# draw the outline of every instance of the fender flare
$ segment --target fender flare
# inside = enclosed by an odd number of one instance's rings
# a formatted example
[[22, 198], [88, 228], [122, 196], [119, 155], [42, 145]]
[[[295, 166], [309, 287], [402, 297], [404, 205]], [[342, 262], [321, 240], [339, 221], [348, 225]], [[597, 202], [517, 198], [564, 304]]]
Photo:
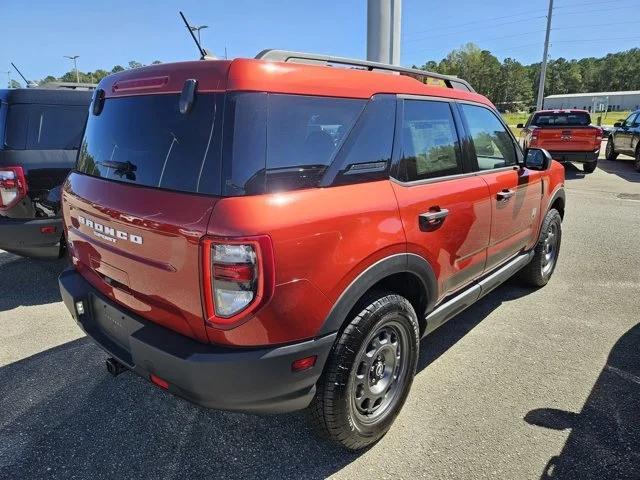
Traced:
[[[540, 222], [538, 226], [538, 234], [536, 237], [536, 243], [538, 242], [542, 233], [542, 228], [544, 221], [545, 216], [546, 216], [554, 202], [559, 198], [561, 199], [564, 207], [566, 207], [566, 196], [565, 191], [563, 186], [559, 186], [551, 197], [547, 203], [546, 208], [543, 215], [541, 215]], [[535, 249], [535, 243], [533, 247]]]
[[545, 216], [553, 204], [558, 198], [562, 199], [563, 207], [566, 207], [566, 196], [565, 191], [563, 186], [559, 186], [551, 197], [547, 205], [546, 211], [545, 212]]
[[[359, 274], [342, 293], [331, 309], [319, 331], [318, 336], [329, 334], [338, 331], [347, 319], [349, 313], [364, 294], [378, 282], [391, 275], [401, 273], [409, 273], [415, 275], [424, 287], [427, 301], [426, 312], [432, 311], [437, 298], [438, 290], [436, 277], [430, 265], [423, 257], [409, 253], [393, 254], [384, 258], [371, 265]], [[426, 313], [416, 312], [420, 316]]]

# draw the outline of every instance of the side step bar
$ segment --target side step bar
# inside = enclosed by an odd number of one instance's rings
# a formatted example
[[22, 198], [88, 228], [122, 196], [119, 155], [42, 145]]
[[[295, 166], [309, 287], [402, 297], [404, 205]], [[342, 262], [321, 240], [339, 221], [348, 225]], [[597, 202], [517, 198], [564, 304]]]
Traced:
[[492, 273], [479, 280], [459, 294], [439, 306], [426, 316], [427, 325], [423, 337], [429, 334], [468, 307], [503, 283], [528, 264], [532, 258], [535, 252], [531, 251], [516, 257]]

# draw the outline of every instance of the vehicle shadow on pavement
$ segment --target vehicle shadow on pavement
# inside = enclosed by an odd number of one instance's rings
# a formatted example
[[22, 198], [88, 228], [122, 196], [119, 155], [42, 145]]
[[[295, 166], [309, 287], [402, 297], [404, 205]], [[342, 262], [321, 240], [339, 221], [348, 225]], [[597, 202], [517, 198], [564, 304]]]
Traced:
[[515, 300], [532, 292], [530, 288], [522, 287], [517, 278], [512, 278], [453, 318], [434, 332], [422, 340], [417, 370], [419, 372], [436, 360], [480, 323], [492, 312], [498, 308], [506, 301]]
[[640, 430], [638, 423], [640, 408], [640, 323], [625, 333], [617, 342], [611, 351], [604, 367], [580, 413], [569, 412], [550, 408], [535, 409], [527, 413], [523, 420], [532, 425], [557, 430], [571, 429], [570, 434], [561, 453], [550, 459], [541, 476], [541, 480], [554, 479], [640, 479]]
[[616, 175], [622, 179], [630, 182], [639, 183], [640, 181], [640, 172], [635, 171], [633, 163], [633, 158], [621, 155], [617, 161], [598, 160], [598, 167], [607, 173]]
[[303, 412], [288, 415], [264, 416], [237, 414], [204, 409], [172, 396], [131, 373], [125, 373], [114, 379], [107, 372], [104, 365], [106, 355], [87, 338], [82, 338], [0, 368], [0, 478], [77, 478], [84, 479], [107, 478], [148, 479], [193, 478], [326, 478], [358, 457], [314, 436]]
[[[340, 470], [363, 454], [348, 452], [315, 436], [307, 420], [305, 412], [273, 416], [259, 416], [207, 410], [170, 395], [130, 372], [113, 379], [103, 366], [107, 356], [86, 337], [51, 349], [0, 368], [0, 478], [127, 478], [133, 479], [154, 478], [324, 478]], [[444, 353], [502, 303], [531, 292], [508, 282], [431, 335], [422, 343], [419, 370], [423, 369]]]
[[[589, 176], [585, 174], [582, 169], [578, 167], [571, 163], [563, 163], [565, 170], [565, 180], [582, 180]], [[598, 163], [598, 168], [600, 165], [600, 160]]]
[[17, 307], [46, 304], [57, 302], [61, 300], [58, 284], [58, 276], [68, 263], [66, 258], [55, 260], [25, 258], [8, 253], [0, 251], [0, 311], [10, 310]]

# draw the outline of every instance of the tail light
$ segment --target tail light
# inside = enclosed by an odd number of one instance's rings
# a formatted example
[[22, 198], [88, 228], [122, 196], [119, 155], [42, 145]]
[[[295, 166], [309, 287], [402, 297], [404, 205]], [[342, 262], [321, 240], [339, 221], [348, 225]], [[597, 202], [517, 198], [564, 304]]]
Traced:
[[22, 167], [17, 166], [15, 167], [0, 167], [0, 209], [7, 209], [12, 207], [25, 197], [28, 191], [28, 188], [23, 169]]
[[274, 286], [273, 250], [270, 237], [265, 236], [236, 239], [205, 239], [202, 244], [204, 305], [207, 323], [219, 327], [229, 327], [258, 310], [271, 298]]
[[596, 141], [600, 141], [601, 143], [603, 136], [603, 129], [598, 127], [597, 129], [596, 127]]
[[538, 133], [537, 129], [533, 129], [531, 133], [530, 146], [535, 146], [535, 145], [538, 140]]

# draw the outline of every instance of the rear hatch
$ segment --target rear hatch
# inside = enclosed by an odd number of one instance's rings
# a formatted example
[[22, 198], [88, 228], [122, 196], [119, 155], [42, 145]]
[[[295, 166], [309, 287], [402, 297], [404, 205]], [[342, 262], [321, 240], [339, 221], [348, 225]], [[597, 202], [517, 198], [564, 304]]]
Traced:
[[588, 112], [575, 112], [559, 111], [557, 112], [540, 112], [534, 115], [531, 124], [533, 131], [532, 136], [537, 138], [535, 145], [550, 151], [569, 151], [573, 152], [592, 151], [598, 148], [602, 134], [601, 129], [590, 125], [591, 121]]
[[[110, 77], [100, 85], [91, 108], [75, 171], [70, 174], [63, 188], [63, 209], [70, 251], [76, 270], [105, 295], [143, 317], [198, 340], [207, 341], [202, 314], [199, 257], [199, 244], [220, 191], [221, 113], [228, 62], [189, 62], [171, 65], [167, 71], [161, 66], [136, 70]], [[181, 90], [187, 79], [197, 79], [198, 87], [189, 108], [180, 109]]]

